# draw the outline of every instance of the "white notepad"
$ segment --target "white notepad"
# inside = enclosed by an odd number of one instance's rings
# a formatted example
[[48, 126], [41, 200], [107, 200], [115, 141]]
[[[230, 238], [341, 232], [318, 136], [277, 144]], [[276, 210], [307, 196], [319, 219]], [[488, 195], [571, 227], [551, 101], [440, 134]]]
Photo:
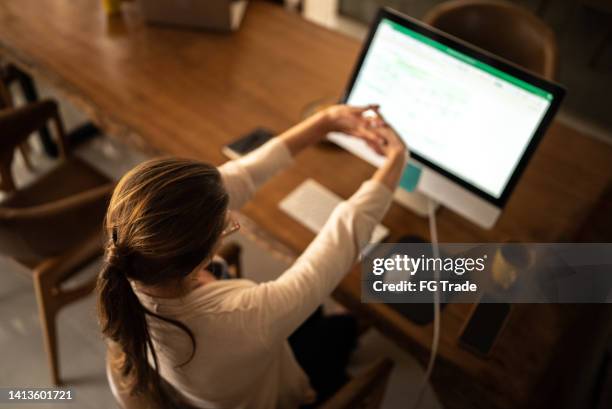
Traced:
[[[307, 179], [280, 202], [279, 207], [290, 216], [315, 233], [318, 233], [324, 225], [334, 209], [343, 199], [331, 191], [312, 179]], [[389, 229], [379, 223], [374, 229], [371, 240], [372, 243], [380, 243], [389, 233]]]

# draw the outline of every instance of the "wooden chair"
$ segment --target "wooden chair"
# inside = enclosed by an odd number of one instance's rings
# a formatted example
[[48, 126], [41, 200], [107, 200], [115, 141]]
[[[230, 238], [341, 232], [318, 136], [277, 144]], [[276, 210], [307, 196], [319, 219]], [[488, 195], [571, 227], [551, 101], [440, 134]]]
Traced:
[[[131, 395], [130, 391], [129, 380], [123, 376], [120, 369], [123, 363], [124, 355], [118, 345], [109, 341], [106, 356], [106, 369], [107, 379], [112, 393], [118, 405], [122, 409], [163, 409], [153, 397], [145, 394]], [[186, 403], [181, 403], [177, 394], [169, 384], [162, 382], [162, 386], [172, 398], [175, 402], [177, 406], [183, 409], [197, 409]]]
[[[333, 396], [319, 407], [319, 409], [375, 409], [379, 408], [384, 396], [386, 385], [393, 367], [393, 363], [390, 359], [386, 358], [379, 361], [350, 381]], [[123, 359], [123, 354], [117, 345], [110, 343], [107, 350], [106, 365], [107, 378], [112, 392], [121, 409], [163, 409], [149, 395], [130, 395], [128, 383], [123, 377], [120, 370]], [[163, 386], [172, 398], [184, 409], [195, 409], [191, 406], [180, 402], [177, 394], [169, 384], [164, 383]]]
[[[52, 384], [60, 385], [56, 328], [56, 315], [62, 307], [89, 294], [94, 289], [95, 279], [90, 280], [75, 287], [66, 288], [64, 282], [102, 251], [102, 222], [114, 183], [86, 163], [71, 154], [65, 142], [64, 131], [56, 102], [45, 100], [19, 108], [0, 110], [0, 189], [8, 194], [0, 204], [0, 253], [10, 257], [29, 268], [34, 284], [44, 340], [49, 362]], [[45, 125], [50, 121], [54, 123], [62, 156], [57, 166], [30, 185], [21, 189], [16, 186], [11, 169], [15, 150], [29, 135]]]
[[423, 21], [428, 24], [525, 68], [547, 79], [555, 79], [557, 71], [558, 50], [554, 33], [546, 24], [530, 11], [504, 0], [451, 0], [436, 6], [426, 14]]

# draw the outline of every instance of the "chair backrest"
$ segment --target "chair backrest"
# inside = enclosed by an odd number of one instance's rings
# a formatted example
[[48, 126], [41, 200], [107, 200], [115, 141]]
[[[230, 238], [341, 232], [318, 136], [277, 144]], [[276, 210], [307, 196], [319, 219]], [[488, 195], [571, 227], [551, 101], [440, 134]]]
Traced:
[[[389, 359], [382, 359], [368, 369], [351, 380], [318, 409], [378, 409], [382, 401], [388, 380], [393, 367], [393, 362]], [[114, 396], [121, 409], [163, 409], [147, 395], [130, 395], [128, 384], [122, 375], [120, 369], [123, 359], [123, 355], [119, 347], [115, 344], [109, 342], [106, 359], [106, 372], [109, 385]], [[184, 409], [193, 409], [188, 405], [184, 405]], [[171, 391], [170, 385], [165, 386]]]
[[[120, 370], [124, 357], [123, 353], [118, 345], [110, 342], [108, 344], [106, 359], [106, 370], [107, 378], [112, 393], [116, 401], [121, 409], [165, 409], [149, 395], [144, 394], [132, 395], [130, 392], [129, 381], [124, 378]], [[174, 403], [182, 409], [198, 409], [186, 403], [179, 403], [179, 396], [169, 384], [163, 382], [163, 387], [173, 399]]]
[[46, 125], [48, 121], [53, 120], [58, 137], [58, 141], [62, 158], [68, 154], [63, 123], [59, 114], [58, 106], [56, 102], [51, 100], [43, 100], [16, 108], [8, 106], [0, 110], [0, 190], [7, 192], [14, 192], [16, 188], [12, 172], [12, 166], [15, 150], [34, 132]]
[[[56, 256], [72, 245], [77, 244], [92, 232], [86, 230], [92, 217], [99, 217], [101, 222], [114, 185], [104, 176], [92, 170], [88, 170], [79, 160], [67, 156], [63, 130], [57, 104], [49, 99], [18, 108], [9, 108], [0, 110], [0, 190], [7, 192], [7, 196], [0, 204], [0, 252], [31, 266], [44, 258]], [[12, 173], [12, 163], [15, 149], [33, 132], [45, 125], [50, 120], [55, 121], [63, 156], [61, 163], [34, 183], [19, 189], [15, 184]]]
[[386, 358], [379, 361], [366, 370], [355, 377], [344, 386], [333, 396], [327, 401], [318, 408], [320, 409], [378, 409], [382, 403], [389, 378], [393, 368], [393, 363], [390, 359]]
[[552, 81], [556, 76], [558, 52], [554, 33], [545, 23], [528, 10], [503, 0], [451, 0], [436, 6], [426, 14], [423, 21], [432, 26], [499, 56]]
[[[102, 219], [115, 184], [110, 182], [73, 195], [41, 204], [24, 207], [13, 207], [14, 202], [10, 200], [18, 197], [12, 197], [0, 205], [0, 253], [14, 258], [27, 265], [33, 266], [44, 258], [56, 256], [72, 246], [81, 244], [93, 231], [87, 229], [92, 218], [99, 218], [99, 225], [100, 237], [102, 232]], [[48, 190], [54, 186], [46, 186]]]
[[124, 379], [121, 373], [120, 368], [122, 364], [123, 355], [117, 345], [109, 344], [106, 357], [106, 369], [107, 379], [112, 393], [116, 401], [121, 409], [161, 409], [154, 401], [147, 396], [143, 395], [131, 395], [128, 382]]

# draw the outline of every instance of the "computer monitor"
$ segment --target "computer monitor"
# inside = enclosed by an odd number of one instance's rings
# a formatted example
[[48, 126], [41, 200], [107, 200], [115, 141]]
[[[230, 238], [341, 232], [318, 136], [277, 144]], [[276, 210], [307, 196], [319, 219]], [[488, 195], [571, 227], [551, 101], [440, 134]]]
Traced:
[[[353, 105], [380, 104], [382, 114], [405, 141], [411, 152], [411, 161], [422, 169], [416, 191], [424, 194], [485, 228], [493, 226], [547, 127], [554, 116], [565, 93], [563, 88], [498, 57], [449, 35], [389, 9], [381, 9], [376, 17], [342, 101]], [[376, 166], [380, 166], [384, 159], [368, 148], [362, 141], [338, 133], [329, 135], [329, 139]], [[409, 203], [411, 195], [401, 183], [395, 197], [399, 203]]]

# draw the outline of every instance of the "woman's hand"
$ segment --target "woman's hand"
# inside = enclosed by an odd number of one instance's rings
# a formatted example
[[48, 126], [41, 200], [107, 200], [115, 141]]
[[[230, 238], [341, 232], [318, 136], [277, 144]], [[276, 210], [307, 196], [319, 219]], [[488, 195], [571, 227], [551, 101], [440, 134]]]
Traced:
[[[345, 105], [333, 105], [311, 116], [289, 129], [279, 136], [286, 144], [293, 156], [305, 148], [324, 139], [329, 132], [341, 132], [362, 139], [380, 153], [378, 145], [378, 137], [369, 128], [371, 124], [372, 118], [376, 116], [377, 105], [370, 105], [362, 107], [356, 107]], [[367, 111], [371, 111], [371, 116], [365, 115]]]
[[349, 134], [365, 126], [368, 122], [368, 118], [363, 115], [368, 111], [378, 110], [379, 106], [374, 104], [363, 106], [354, 106], [342, 104], [329, 106], [320, 112], [325, 116], [329, 132], [341, 132]]
[[373, 119], [370, 127], [377, 136], [379, 145], [379, 152], [386, 157], [386, 161], [375, 173], [371, 178], [387, 186], [393, 192], [398, 184], [406, 164], [409, 154], [407, 148], [397, 133], [384, 119], [377, 110], [377, 116]]
[[[331, 106], [319, 112], [325, 125], [326, 132], [339, 132], [364, 140], [373, 149], [379, 154], [383, 154], [379, 147], [379, 138], [373, 130], [371, 129], [378, 119], [378, 112], [379, 106], [374, 104], [363, 106], [353, 106], [341, 104]], [[372, 114], [367, 116], [368, 111]]]
[[395, 132], [386, 122], [379, 112], [379, 106], [374, 104], [360, 107], [345, 105], [333, 105], [313, 115], [281, 134], [279, 138], [284, 141], [291, 153], [295, 155], [306, 147], [318, 142], [330, 132], [340, 132], [364, 140], [376, 153], [387, 157], [398, 152], [405, 153], [405, 146]]
[[386, 121], [380, 113], [378, 105], [370, 105], [362, 107], [357, 107], [345, 105], [336, 105], [328, 108], [322, 112], [326, 118], [328, 131], [341, 132], [364, 140], [373, 150], [387, 159], [383, 165], [376, 172], [372, 178], [384, 184], [391, 190], [395, 190], [405, 167], [408, 156], [408, 151], [404, 143], [398, 134]]
[[377, 111], [377, 117], [372, 120], [372, 124], [370, 126], [370, 131], [376, 135], [376, 142], [378, 145], [377, 151], [382, 155], [388, 158], [397, 155], [402, 155], [407, 156], [408, 150], [402, 139], [397, 133], [382, 117]]

